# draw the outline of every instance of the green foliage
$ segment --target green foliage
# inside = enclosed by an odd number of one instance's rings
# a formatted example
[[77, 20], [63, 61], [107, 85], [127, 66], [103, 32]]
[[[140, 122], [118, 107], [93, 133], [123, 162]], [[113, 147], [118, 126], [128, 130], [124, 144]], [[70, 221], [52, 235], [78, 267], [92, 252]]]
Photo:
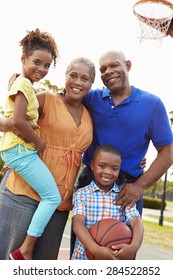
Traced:
[[[147, 189], [145, 193], [147, 194], [145, 195], [150, 194], [151, 194], [151, 195], [153, 198], [156, 197], [156, 194], [162, 194], [163, 190], [164, 182], [165, 181], [161, 179], [159, 180], [153, 185], [148, 189]], [[166, 190], [167, 191], [173, 192], [173, 182], [171, 181], [167, 181], [167, 185]]]
[[163, 189], [164, 181], [161, 179], [159, 180], [146, 191], [149, 192], [150, 192], [154, 194], [155, 193], [160, 193], [161, 194]]
[[1, 157], [0, 155], [0, 182], [1, 182], [3, 175], [3, 170], [4, 162]]
[[167, 190], [173, 192], [173, 182], [169, 182], [168, 180], [167, 189]]
[[0, 171], [2, 171], [4, 164], [4, 160], [3, 162], [1, 155], [0, 158]]
[[55, 92], [53, 93], [63, 92], [63, 88], [58, 88], [58, 86], [56, 85], [50, 84], [52, 83], [48, 80], [43, 80], [45, 81], [41, 82], [38, 83], [36, 89], [35, 87], [36, 92], [44, 91]]
[[3, 173], [4, 172], [0, 171], [0, 183], [3, 177]]
[[[157, 209], [161, 209], [162, 199], [157, 198], [143, 197], [143, 206], [144, 208]], [[164, 202], [164, 210], [166, 207], [166, 202]]]

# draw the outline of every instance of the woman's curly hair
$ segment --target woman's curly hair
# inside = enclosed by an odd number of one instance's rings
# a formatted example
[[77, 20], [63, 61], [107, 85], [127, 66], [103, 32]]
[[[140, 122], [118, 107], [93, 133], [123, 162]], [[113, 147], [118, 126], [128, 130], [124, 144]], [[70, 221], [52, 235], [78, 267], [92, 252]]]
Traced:
[[36, 50], [46, 50], [50, 52], [52, 56], [52, 58], [54, 62], [54, 67], [56, 66], [56, 62], [59, 55], [59, 51], [56, 43], [54, 39], [50, 34], [46, 32], [41, 32], [38, 28], [34, 31], [27, 31], [28, 34], [19, 42], [19, 44], [22, 48], [23, 53], [27, 56], [30, 56]]

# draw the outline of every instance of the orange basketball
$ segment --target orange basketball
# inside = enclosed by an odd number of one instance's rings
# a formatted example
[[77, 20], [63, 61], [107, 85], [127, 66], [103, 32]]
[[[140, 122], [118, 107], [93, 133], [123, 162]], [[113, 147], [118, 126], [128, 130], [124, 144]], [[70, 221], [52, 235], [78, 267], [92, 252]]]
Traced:
[[[89, 231], [92, 237], [97, 244], [110, 248], [114, 245], [123, 244], [130, 244], [132, 237], [132, 230], [124, 223], [119, 220], [115, 219], [108, 218], [99, 221], [92, 225], [89, 229]], [[95, 259], [95, 258], [87, 249], [86, 251], [87, 257], [91, 260]]]

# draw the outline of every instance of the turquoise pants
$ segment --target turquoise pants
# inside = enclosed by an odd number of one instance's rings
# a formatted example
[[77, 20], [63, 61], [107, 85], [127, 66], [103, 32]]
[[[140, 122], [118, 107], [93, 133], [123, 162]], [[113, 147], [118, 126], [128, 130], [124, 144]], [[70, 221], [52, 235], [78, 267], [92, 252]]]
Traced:
[[20, 148], [20, 152], [18, 152], [18, 146], [6, 151], [2, 152], [2, 157], [6, 164], [12, 169], [13, 169], [22, 176], [29, 185], [37, 192], [41, 199], [35, 212], [33, 216], [27, 232], [29, 236], [40, 237], [43, 232], [51, 217], [61, 201], [61, 197], [58, 188], [54, 179], [51, 173], [47, 167], [40, 158], [36, 150], [28, 150], [27, 154], [25, 147], [21, 145]]

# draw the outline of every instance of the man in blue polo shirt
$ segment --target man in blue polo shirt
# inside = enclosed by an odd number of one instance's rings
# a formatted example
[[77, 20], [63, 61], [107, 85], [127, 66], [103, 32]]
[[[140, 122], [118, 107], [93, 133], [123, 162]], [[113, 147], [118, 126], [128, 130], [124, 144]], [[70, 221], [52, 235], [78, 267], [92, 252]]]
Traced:
[[[92, 144], [85, 153], [83, 158], [84, 168], [79, 177], [78, 188], [88, 184], [88, 180], [92, 179], [92, 174], [89, 166], [92, 158], [93, 153], [97, 146], [104, 144], [111, 144], [120, 150], [122, 157], [122, 166], [120, 176], [117, 184], [121, 185], [121, 191], [115, 202], [123, 207], [127, 206], [131, 207], [136, 203], [140, 214], [142, 214], [142, 196], [143, 192], [159, 179], [173, 163], [173, 137], [169, 120], [164, 106], [160, 98], [154, 95], [130, 85], [128, 75], [131, 68], [131, 62], [127, 60], [122, 52], [116, 51], [111, 51], [102, 55], [99, 62], [100, 68], [101, 78], [105, 86], [103, 89], [91, 90], [84, 99], [83, 104], [90, 110], [94, 125], [94, 136]], [[148, 169], [144, 174], [141, 165], [141, 161], [146, 154], [151, 140], [158, 153], [156, 158]]]

